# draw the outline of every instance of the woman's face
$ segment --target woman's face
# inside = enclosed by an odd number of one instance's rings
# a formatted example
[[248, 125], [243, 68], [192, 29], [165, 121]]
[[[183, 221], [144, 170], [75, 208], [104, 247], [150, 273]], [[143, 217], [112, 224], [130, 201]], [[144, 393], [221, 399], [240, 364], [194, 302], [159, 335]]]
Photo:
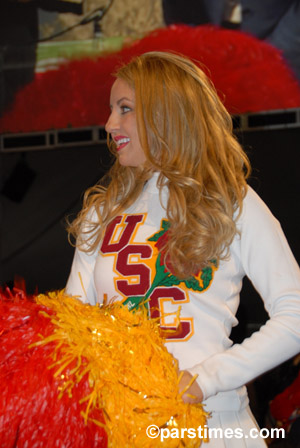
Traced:
[[121, 79], [117, 79], [114, 83], [111, 90], [110, 103], [111, 113], [105, 127], [106, 131], [110, 133], [112, 138], [116, 144], [116, 149], [120, 164], [124, 166], [129, 166], [136, 167], [142, 165], [146, 160], [144, 152], [141, 146], [138, 134], [137, 127], [135, 107], [135, 92], [128, 84], [128, 83]]

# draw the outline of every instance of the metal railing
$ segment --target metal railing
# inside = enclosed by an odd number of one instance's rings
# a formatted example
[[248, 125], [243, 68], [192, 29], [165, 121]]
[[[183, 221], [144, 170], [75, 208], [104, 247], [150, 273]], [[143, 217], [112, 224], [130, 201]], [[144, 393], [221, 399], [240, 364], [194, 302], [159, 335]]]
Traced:
[[[86, 146], [97, 145], [106, 143], [106, 134], [104, 126], [90, 126], [92, 127], [60, 129], [26, 133], [8, 133], [0, 135], [0, 152], [5, 153], [44, 150], [48, 150], [66, 147]], [[235, 133], [269, 130], [292, 128], [300, 127], [300, 108], [294, 108], [296, 109], [276, 110], [256, 113], [237, 115], [233, 116], [233, 125]]]

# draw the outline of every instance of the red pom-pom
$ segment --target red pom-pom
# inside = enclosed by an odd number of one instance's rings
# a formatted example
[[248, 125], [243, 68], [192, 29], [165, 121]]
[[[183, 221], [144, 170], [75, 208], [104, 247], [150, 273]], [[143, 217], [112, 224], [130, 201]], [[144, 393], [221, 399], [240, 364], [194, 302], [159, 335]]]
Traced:
[[109, 94], [113, 79], [111, 75], [121, 62], [126, 62], [136, 55], [149, 51], [176, 51], [204, 64], [221, 98], [230, 112], [236, 114], [269, 110], [300, 107], [300, 86], [279, 50], [267, 43], [245, 33], [209, 26], [190, 27], [186, 25], [173, 25], [156, 31], [116, 54], [96, 59], [84, 59], [71, 62], [58, 68], [36, 76], [35, 80], [18, 93], [13, 107], [0, 120], [0, 132], [22, 132], [48, 130], [54, 128], [80, 127], [105, 124], [109, 113]]
[[[5, 448], [20, 447], [41, 448], [46, 447], [87, 448], [85, 447], [102, 448], [107, 447], [107, 439], [105, 431], [90, 420], [86, 424], [81, 414], [86, 408], [86, 404], [80, 404], [80, 399], [90, 394], [90, 388], [86, 377], [74, 386], [70, 398], [66, 393], [59, 397], [60, 389], [65, 379], [60, 376], [54, 377], [54, 370], [49, 368], [53, 363], [54, 343], [49, 343], [45, 345], [31, 346], [35, 342], [53, 333], [54, 327], [50, 319], [42, 314], [46, 311], [48, 315], [54, 314], [51, 310], [28, 299], [22, 290], [16, 288], [12, 293], [7, 289], [0, 293], [0, 419], [0, 446]], [[101, 411], [94, 409], [89, 414], [90, 419], [104, 422]], [[68, 370], [75, 366], [70, 365]]]
[[291, 424], [299, 417], [300, 401], [300, 370], [298, 375], [292, 383], [284, 391], [279, 394], [271, 401], [270, 406], [270, 412], [272, 417], [284, 428], [288, 429]]

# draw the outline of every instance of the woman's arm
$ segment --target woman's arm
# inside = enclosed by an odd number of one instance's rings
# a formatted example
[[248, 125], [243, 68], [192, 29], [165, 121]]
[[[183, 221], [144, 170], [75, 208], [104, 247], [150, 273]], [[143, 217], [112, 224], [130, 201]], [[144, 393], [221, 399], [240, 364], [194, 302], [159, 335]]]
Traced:
[[241, 219], [239, 223], [241, 232], [238, 249], [240, 261], [245, 273], [261, 296], [270, 318], [260, 330], [244, 340], [241, 344], [235, 344], [223, 352], [214, 355], [189, 370], [192, 375], [198, 374], [198, 381], [205, 399], [219, 392], [235, 389], [245, 384], [259, 375], [271, 369], [300, 352], [300, 271], [278, 222], [272, 215], [266, 206], [253, 191], [249, 189]]

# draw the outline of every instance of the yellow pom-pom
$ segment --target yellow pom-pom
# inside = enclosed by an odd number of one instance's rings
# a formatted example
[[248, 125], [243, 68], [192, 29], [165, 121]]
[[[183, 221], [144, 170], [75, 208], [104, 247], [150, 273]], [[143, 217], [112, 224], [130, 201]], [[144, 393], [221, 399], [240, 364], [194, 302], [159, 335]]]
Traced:
[[[119, 302], [96, 306], [84, 304], [75, 298], [69, 297], [61, 291], [37, 296], [36, 301], [54, 311], [55, 315], [48, 315], [55, 327], [53, 334], [37, 343], [44, 344], [55, 341], [60, 353], [59, 359], [54, 352], [54, 362], [52, 366], [55, 376], [62, 375], [72, 363], [72, 370], [69, 369], [65, 382], [61, 389], [61, 394], [66, 393], [71, 394], [75, 383], [79, 383], [87, 373], [92, 392], [80, 401], [88, 403], [83, 417], [87, 420], [91, 409], [96, 408], [102, 409], [105, 419], [105, 426], [108, 436], [108, 446], [113, 448], [126, 447], [148, 448], [161, 446], [174, 447], [185, 446], [190, 448], [200, 446], [201, 438], [189, 438], [187, 434], [182, 437], [175, 437], [161, 442], [159, 437], [151, 439], [147, 436], [146, 429], [150, 425], [178, 431], [182, 428], [196, 428], [205, 426], [207, 415], [200, 404], [187, 404], [183, 402], [178, 390], [178, 364], [172, 355], [167, 351], [156, 320], [148, 319], [146, 310], [142, 307], [133, 313]], [[73, 369], [74, 359], [77, 365]]]

